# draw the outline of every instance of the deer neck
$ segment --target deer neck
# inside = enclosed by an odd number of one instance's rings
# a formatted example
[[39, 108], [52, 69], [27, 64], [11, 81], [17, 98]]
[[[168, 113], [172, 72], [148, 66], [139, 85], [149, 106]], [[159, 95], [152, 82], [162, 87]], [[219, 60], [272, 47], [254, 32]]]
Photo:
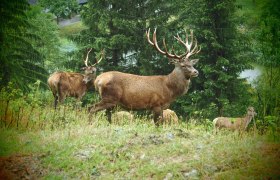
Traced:
[[173, 71], [168, 75], [168, 86], [170, 89], [173, 98], [177, 98], [176, 97], [184, 94], [187, 93], [189, 87], [190, 79], [189, 77], [186, 77], [183, 71], [180, 66], [176, 66], [175, 64], [175, 67]]
[[243, 125], [243, 129], [245, 130], [248, 126], [253, 117], [253, 116], [247, 114], [244, 118]]

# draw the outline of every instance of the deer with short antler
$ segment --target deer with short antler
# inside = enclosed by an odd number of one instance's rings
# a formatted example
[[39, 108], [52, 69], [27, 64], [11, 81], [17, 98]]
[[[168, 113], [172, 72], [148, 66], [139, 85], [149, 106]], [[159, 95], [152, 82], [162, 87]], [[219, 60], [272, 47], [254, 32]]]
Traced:
[[[181, 55], [176, 55], [173, 51], [169, 53], [164, 39], [163, 42], [165, 50], [160, 49], [157, 42], [156, 35], [156, 28], [153, 34], [153, 40], [150, 40], [150, 29], [145, 33], [149, 44], [162, 54], [169, 58], [171, 63], [175, 65], [174, 71], [167, 75], [147, 76], [143, 76], [113, 71], [106, 72], [99, 75], [94, 82], [96, 90], [98, 91], [101, 97], [101, 101], [89, 108], [90, 115], [89, 116], [89, 121], [91, 121], [93, 113], [106, 109], [108, 120], [111, 124], [111, 111], [117, 104], [126, 109], [133, 110], [148, 109], [153, 111], [155, 125], [159, 125], [159, 121], [162, 117], [162, 111], [165, 109], [179, 96], [187, 93], [190, 83], [191, 78], [198, 76], [198, 71], [193, 67], [198, 61], [198, 59], [190, 60], [190, 56], [199, 53], [200, 49], [197, 45], [197, 40], [193, 37], [193, 33], [191, 30], [190, 37], [187, 34], [185, 43], [178, 35], [174, 38], [186, 48], [186, 52]], [[194, 48], [192, 46], [194, 42]]]
[[[63, 103], [66, 97], [75, 97], [79, 102], [81, 99], [91, 87], [94, 87], [94, 81], [96, 77], [96, 68], [95, 66], [101, 61], [103, 56], [99, 59], [96, 63], [92, 65], [88, 65], [88, 58], [90, 51], [91, 53], [92, 47], [87, 53], [85, 61], [84, 62], [85, 66], [81, 69], [84, 70], [84, 74], [77, 73], [71, 72], [64, 72], [60, 71], [52, 73], [48, 79], [48, 85], [50, 88], [52, 92], [55, 99], [54, 102], [54, 106], [56, 109], [58, 102]], [[102, 54], [103, 55], [103, 51]]]

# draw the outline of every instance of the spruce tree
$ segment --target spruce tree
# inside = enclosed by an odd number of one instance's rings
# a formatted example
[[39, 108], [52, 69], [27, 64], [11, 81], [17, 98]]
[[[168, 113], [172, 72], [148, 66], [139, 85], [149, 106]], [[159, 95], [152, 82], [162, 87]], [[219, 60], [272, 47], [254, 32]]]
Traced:
[[218, 0], [214, 1], [210, 0], [190, 0], [185, 3], [179, 1], [177, 5], [183, 7], [178, 17], [178, 22], [179, 28], [193, 29], [200, 45], [202, 46], [202, 50], [200, 54], [200, 60], [198, 64], [200, 73], [199, 77], [195, 79], [193, 85], [194, 93], [187, 97], [188, 101], [180, 99], [178, 102], [187, 109], [193, 111], [196, 109], [202, 111], [209, 117], [213, 117], [219, 115], [228, 115], [224, 112], [230, 113], [232, 115], [237, 114], [241, 111], [245, 111], [247, 105], [250, 103], [248, 90], [249, 86], [244, 79], [239, 78], [239, 74], [245, 69], [250, 67], [248, 63], [248, 58], [245, 57], [244, 44], [235, 22], [235, 0]]
[[170, 17], [169, 4], [163, 0], [142, 1], [138, 0], [134, 1], [130, 0], [121, 1], [115, 0], [109, 1], [89, 0], [86, 6], [83, 7], [81, 11], [81, 16], [84, 23], [88, 28], [80, 33], [80, 35], [72, 38], [84, 49], [92, 47], [98, 52], [102, 49], [105, 49], [106, 59], [98, 66], [103, 68], [103, 71], [116, 70], [139, 74], [149, 74], [164, 73], [170, 69], [165, 70], [163, 67], [168, 65], [168, 61], [159, 56], [156, 51], [149, 46], [145, 37], [145, 32], [149, 27], [153, 30], [156, 26], [159, 30], [159, 36], [164, 35], [168, 19]]
[[0, 22], [1, 26], [0, 31], [0, 58], [1, 62], [0, 71], [0, 89], [6, 86], [10, 81], [14, 82], [17, 86], [26, 90], [28, 89], [27, 85], [38, 80], [46, 81], [46, 72], [43, 66], [43, 56], [38, 50], [34, 48], [31, 42], [33, 40], [39, 41], [40, 37], [27, 31], [28, 28], [31, 28], [31, 24], [29, 23], [25, 12], [29, 9], [29, 4], [25, 1], [17, 0], [15, 1], [5, 1], [1, 2], [0, 13], [1, 18]]

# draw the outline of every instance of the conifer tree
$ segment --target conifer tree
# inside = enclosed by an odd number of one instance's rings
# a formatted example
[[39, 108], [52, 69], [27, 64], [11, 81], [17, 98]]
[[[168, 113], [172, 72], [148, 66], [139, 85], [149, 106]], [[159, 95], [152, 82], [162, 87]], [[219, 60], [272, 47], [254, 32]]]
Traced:
[[0, 71], [0, 77], [1, 83], [0, 88], [6, 86], [9, 82], [13, 81], [17, 86], [22, 88], [27, 89], [28, 83], [37, 81], [38, 79], [42, 80], [46, 80], [46, 72], [43, 66], [43, 56], [33, 47], [31, 43], [31, 39], [39, 40], [40, 38], [34, 34], [29, 33], [27, 29], [31, 27], [28, 21], [25, 13], [29, 8], [29, 4], [25, 1], [19, 0], [14, 1], [5, 1], [1, 2], [0, 13], [1, 18], [0, 22], [1, 26], [0, 31], [0, 58], [1, 62]]
[[80, 33], [79, 37], [74, 37], [74, 40], [79, 43], [82, 47], [87, 48], [90, 46], [99, 51], [102, 49], [106, 49], [106, 60], [101, 63], [101, 65], [104, 71], [113, 70], [119, 70], [127, 72], [145, 74], [154, 74], [159, 69], [163, 70], [162, 66], [167, 65], [168, 61], [162, 60], [162, 55], [159, 62], [159, 55], [149, 46], [145, 37], [145, 31], [149, 28], [153, 29], [154, 27], [158, 27], [160, 29], [158, 33], [159, 35], [166, 32], [166, 25], [171, 12], [169, 11], [170, 7], [168, 3], [163, 0], [142, 1], [140, 0], [133, 1], [129, 0], [120, 1], [116, 0], [109, 1], [89, 0], [86, 6], [83, 7], [81, 13], [83, 21], [88, 28]]
[[245, 69], [250, 67], [248, 63], [248, 58], [245, 57], [244, 46], [240, 33], [238, 32], [237, 25], [235, 21], [235, 0], [190, 0], [186, 2], [178, 1], [177, 5], [183, 7], [180, 13], [177, 21], [180, 28], [194, 29], [198, 41], [202, 48], [200, 60], [198, 64], [200, 73], [199, 77], [194, 80], [193, 87], [195, 91], [192, 95], [187, 97], [189, 101], [180, 99], [179, 102], [183, 107], [193, 108], [202, 110], [212, 116], [225, 115], [224, 112], [237, 113], [245, 110], [247, 105], [250, 103], [248, 99], [249, 92], [248, 91], [249, 86], [244, 79], [239, 78], [239, 74]]

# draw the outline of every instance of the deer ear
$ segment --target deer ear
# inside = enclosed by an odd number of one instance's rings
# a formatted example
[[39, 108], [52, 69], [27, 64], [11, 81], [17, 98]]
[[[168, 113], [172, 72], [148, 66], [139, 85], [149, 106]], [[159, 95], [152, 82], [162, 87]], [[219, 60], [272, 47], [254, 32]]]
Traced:
[[199, 60], [200, 59], [198, 59], [194, 59], [190, 61], [194, 66]]

